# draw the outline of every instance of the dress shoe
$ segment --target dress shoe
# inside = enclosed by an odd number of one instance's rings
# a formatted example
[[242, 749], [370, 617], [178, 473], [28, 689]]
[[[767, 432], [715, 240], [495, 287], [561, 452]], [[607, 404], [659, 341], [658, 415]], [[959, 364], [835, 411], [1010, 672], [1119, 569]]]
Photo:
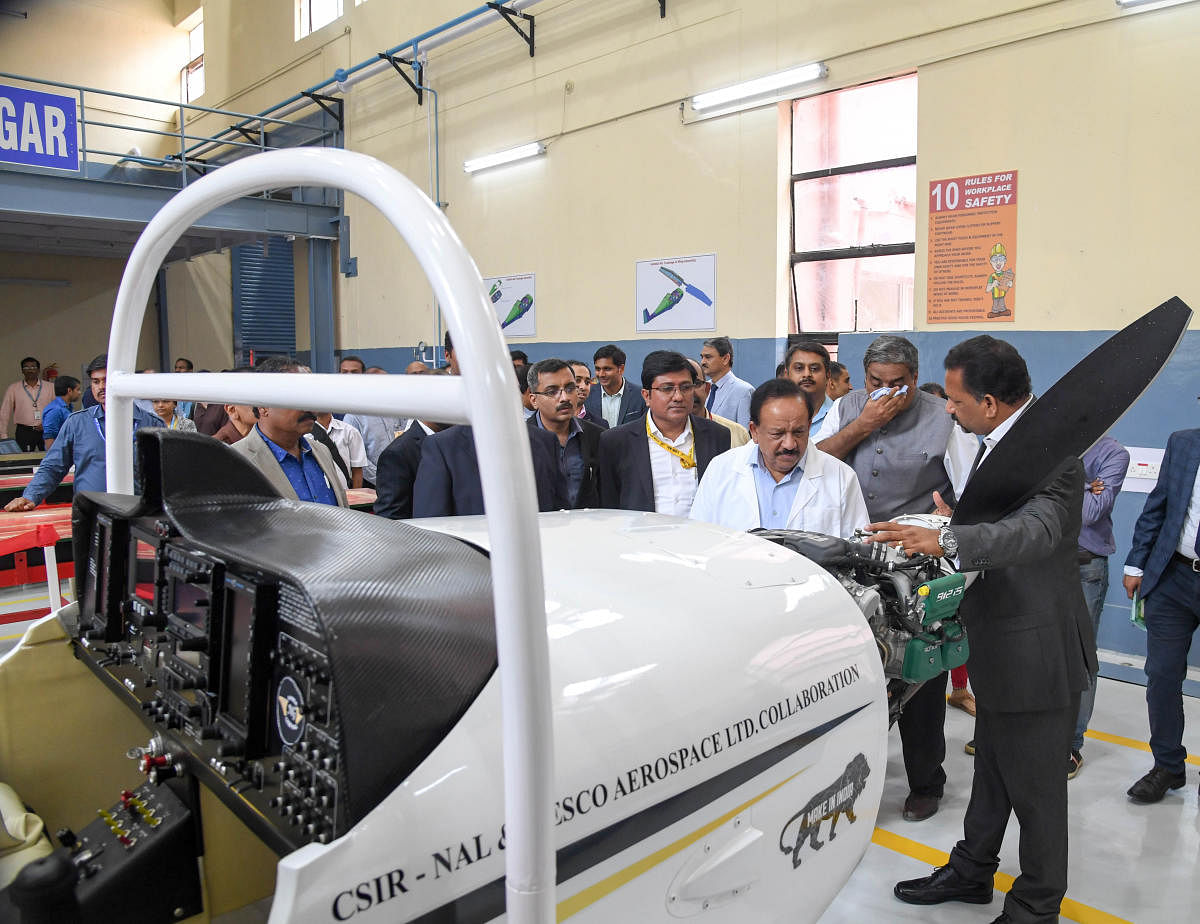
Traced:
[[1067, 780], [1073, 779], [1078, 775], [1083, 763], [1083, 758], [1081, 752], [1072, 749], [1069, 754], [1067, 772]]
[[1168, 789], [1178, 789], [1184, 786], [1186, 782], [1186, 773], [1173, 774], [1157, 765], [1152, 770], [1134, 784], [1128, 791], [1128, 795], [1133, 802], [1141, 804], [1156, 803], [1163, 798]]
[[976, 904], [985, 904], [992, 901], [994, 892], [991, 880], [984, 882], [977, 882], [968, 880], [959, 875], [949, 864], [935, 869], [931, 875], [927, 877], [899, 882], [894, 888], [894, 893], [898, 899], [910, 904], [930, 905], [950, 901], [958, 901]]
[[931, 795], [922, 795], [910, 793], [904, 803], [903, 816], [905, 820], [915, 822], [925, 820], [938, 812], [940, 797]]
[[964, 749], [965, 753], [972, 756], [976, 755], [975, 739], [971, 739], [965, 744]]
[[973, 717], [976, 716], [976, 705], [975, 698], [972, 693], [965, 687], [961, 689], [954, 689], [948, 697], [947, 701], [950, 706], [961, 709]]

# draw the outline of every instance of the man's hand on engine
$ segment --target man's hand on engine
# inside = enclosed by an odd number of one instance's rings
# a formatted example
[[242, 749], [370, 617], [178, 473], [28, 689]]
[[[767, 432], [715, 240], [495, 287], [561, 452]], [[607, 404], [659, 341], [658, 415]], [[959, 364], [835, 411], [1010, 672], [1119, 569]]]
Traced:
[[922, 554], [941, 556], [943, 551], [938, 539], [939, 530], [909, 525], [903, 525], [893, 522], [870, 523], [867, 528], [873, 534], [867, 537], [868, 541], [895, 544], [909, 554]]

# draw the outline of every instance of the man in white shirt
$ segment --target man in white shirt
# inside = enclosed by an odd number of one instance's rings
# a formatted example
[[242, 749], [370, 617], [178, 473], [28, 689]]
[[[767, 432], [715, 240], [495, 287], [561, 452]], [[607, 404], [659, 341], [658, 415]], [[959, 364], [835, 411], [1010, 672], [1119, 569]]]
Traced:
[[604, 419], [610, 428], [622, 425], [640, 417], [646, 411], [646, 404], [641, 392], [624, 378], [626, 355], [616, 344], [607, 344], [597, 349], [593, 358], [596, 376], [601, 387], [591, 389], [585, 400], [585, 407], [592, 416]]
[[809, 406], [801, 387], [786, 379], [772, 379], [760, 386], [752, 395], [750, 433], [753, 442], [714, 458], [701, 482], [691, 508], [690, 518], [743, 530], [761, 527], [775, 529], [802, 529], [845, 538], [869, 521], [865, 501], [853, 469], [816, 448], [808, 439]]
[[317, 421], [328, 433], [330, 439], [338, 449], [350, 472], [350, 482], [343, 487], [358, 489], [362, 487], [363, 470], [367, 463], [367, 457], [363, 438], [357, 429], [336, 418], [329, 412], [324, 412], [317, 415]]
[[744, 427], [748, 427], [750, 421], [749, 406], [754, 387], [736, 376], [732, 371], [734, 359], [732, 343], [728, 337], [720, 336], [705, 340], [700, 355], [701, 366], [711, 385], [711, 391], [705, 407], [713, 413], [736, 421]]
[[730, 447], [730, 431], [715, 423], [691, 415], [695, 383], [688, 359], [675, 351], [655, 351], [646, 356], [642, 370], [643, 396], [649, 407], [645, 414], [626, 424], [602, 432], [597, 462], [601, 507], [657, 512], [687, 517], [699, 481], [712, 458]]

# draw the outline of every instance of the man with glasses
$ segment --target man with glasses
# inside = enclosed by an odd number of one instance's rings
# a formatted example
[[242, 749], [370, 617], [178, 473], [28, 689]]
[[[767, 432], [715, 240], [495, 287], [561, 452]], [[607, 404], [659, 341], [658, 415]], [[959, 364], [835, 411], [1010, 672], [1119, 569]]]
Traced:
[[713, 457], [730, 448], [730, 431], [720, 425], [691, 415], [695, 385], [693, 371], [686, 357], [675, 351], [653, 351], [645, 359], [642, 370], [642, 394], [648, 411], [637, 419], [604, 432], [600, 437], [599, 470], [601, 506], [611, 508], [648, 511], [687, 517], [700, 479]]
[[547, 431], [557, 438], [558, 463], [565, 479], [569, 506], [573, 509], [598, 507], [599, 499], [596, 477], [596, 460], [602, 428], [576, 417], [578, 387], [571, 366], [559, 359], [546, 359], [533, 364], [528, 371], [529, 392], [532, 397], [536, 413], [527, 420], [531, 428]]
[[8, 438], [10, 424], [15, 424], [14, 438], [24, 452], [41, 451], [44, 447], [42, 415], [48, 405], [52, 403], [55, 396], [53, 384], [43, 381], [40, 376], [40, 363], [35, 357], [27, 356], [20, 363], [22, 378], [9, 386], [0, 405], [0, 439]]

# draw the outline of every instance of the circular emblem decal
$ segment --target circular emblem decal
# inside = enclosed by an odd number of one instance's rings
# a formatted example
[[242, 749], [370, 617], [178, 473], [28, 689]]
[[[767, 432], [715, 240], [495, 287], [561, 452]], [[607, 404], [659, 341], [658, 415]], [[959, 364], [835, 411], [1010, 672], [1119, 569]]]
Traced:
[[302, 690], [290, 675], [282, 678], [276, 693], [276, 723], [280, 737], [284, 744], [291, 746], [296, 745], [302, 737], [305, 724], [305, 705]]

